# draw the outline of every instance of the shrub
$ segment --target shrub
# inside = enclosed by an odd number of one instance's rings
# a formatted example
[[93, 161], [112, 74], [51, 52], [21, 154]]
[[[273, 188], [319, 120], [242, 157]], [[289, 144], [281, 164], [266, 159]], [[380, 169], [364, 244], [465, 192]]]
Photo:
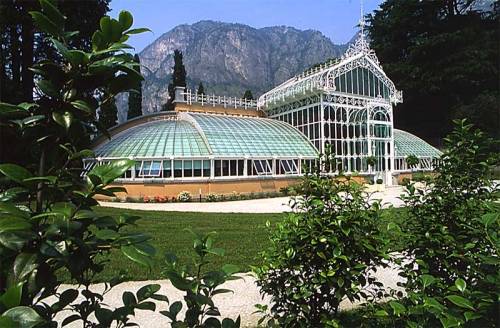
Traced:
[[195, 255], [190, 266], [181, 265], [174, 254], [167, 253], [165, 257], [167, 266], [165, 274], [171, 282], [173, 286], [184, 293], [184, 300], [187, 306], [184, 319], [176, 318], [184, 305], [179, 301], [170, 304], [168, 311], [159, 311], [162, 314], [172, 320], [171, 327], [191, 327], [210, 328], [214, 327], [237, 328], [240, 326], [240, 316], [235, 322], [231, 319], [227, 318], [219, 320], [220, 313], [217, 306], [213, 303], [213, 297], [218, 294], [231, 292], [230, 290], [218, 288], [228, 280], [241, 279], [233, 275], [240, 270], [237, 266], [226, 264], [219, 270], [206, 272], [204, 268], [211, 263], [207, 258], [210, 255], [222, 256], [225, 250], [214, 247], [213, 233], [202, 236], [191, 231], [194, 237], [194, 247]]
[[207, 202], [214, 202], [218, 201], [219, 197], [217, 194], [213, 193], [208, 193], [205, 198]]
[[[340, 302], [345, 298], [352, 300], [368, 299], [383, 294], [378, 288], [382, 285], [375, 281], [372, 270], [379, 265], [383, 265], [383, 259], [388, 257], [385, 252], [386, 246], [377, 229], [377, 222], [381, 216], [380, 202], [370, 202], [362, 186], [345, 179], [332, 179], [316, 172], [305, 176], [298, 190], [302, 197], [291, 202], [294, 213], [289, 214], [283, 222], [277, 224], [270, 238], [271, 247], [262, 254], [263, 264], [254, 270], [258, 278], [257, 283], [262, 293], [271, 297], [271, 308], [259, 307], [263, 311], [269, 310], [270, 324], [285, 327], [329, 327], [338, 323], [337, 318]], [[367, 283], [372, 284], [371, 293], [365, 288]], [[331, 159], [323, 157], [322, 162]]]
[[394, 318], [411, 327], [454, 327], [466, 325], [472, 327], [494, 327], [498, 322], [498, 293], [500, 289], [499, 276], [500, 269], [498, 233], [499, 229], [500, 209], [498, 202], [498, 193], [489, 177], [490, 168], [499, 164], [499, 155], [490, 153], [491, 141], [463, 120], [455, 122], [456, 128], [445, 140], [447, 148], [436, 167], [436, 175], [431, 186], [419, 191], [411, 184], [407, 187], [407, 194], [402, 197], [408, 209], [408, 226], [402, 229], [409, 239], [405, 254], [408, 261], [401, 274], [406, 280], [405, 286], [408, 296], [400, 302], [392, 302], [392, 307], [384, 310], [386, 314], [390, 313]]
[[177, 199], [181, 202], [187, 202], [191, 201], [192, 197], [190, 193], [187, 191], [183, 191], [178, 194]]
[[237, 200], [241, 197], [240, 196], [237, 192], [233, 191], [229, 196], [229, 200], [233, 200], [231, 201]]
[[281, 188], [280, 187], [280, 191], [284, 196], [288, 196], [290, 194], [291, 190], [292, 189], [288, 186], [286, 186]]
[[[0, 126], [4, 129], [12, 129], [22, 143], [30, 146], [23, 166], [4, 163], [0, 164], [0, 172], [15, 186], [2, 192], [0, 198], [0, 327], [58, 327], [55, 317], [60, 311], [70, 311], [71, 315], [64, 320], [63, 326], [79, 320], [81, 327], [131, 326], [130, 317], [139, 309], [154, 310], [155, 304], [147, 300], [158, 296], [159, 285], [144, 286], [135, 294], [127, 291], [123, 293], [124, 306], [112, 310], [102, 302], [104, 294], [121, 280], [121, 274], [107, 284], [103, 293], [91, 292], [89, 287], [95, 276], [102, 271], [111, 251], [119, 251], [136, 263], [150, 266], [154, 252], [147, 236], [139, 232], [129, 233], [125, 228], [135, 223], [139, 218], [123, 214], [119, 217], [99, 216], [92, 208], [98, 204], [94, 198], [97, 194], [114, 198], [116, 192], [125, 192], [124, 188], [108, 186], [116, 179], [120, 177], [135, 163], [126, 159], [95, 167], [82, 179], [82, 158], [94, 157], [92, 151], [82, 148], [96, 132], [108, 133], [96, 119], [96, 110], [109, 99], [134, 87], [142, 78], [125, 42], [129, 36], [142, 30], [131, 30], [132, 16], [127, 12], [121, 12], [118, 20], [102, 17], [99, 30], [95, 32], [91, 42], [92, 50], [87, 52], [74, 48], [72, 38], [76, 33], [64, 30], [65, 18], [54, 5], [54, 1], [40, 0], [42, 12], [31, 12], [38, 33], [43, 32], [57, 60], [38, 62], [33, 69], [37, 86], [35, 102], [16, 105], [0, 103]], [[68, 277], [79, 286], [58, 292], [64, 276]], [[49, 296], [56, 298], [53, 302], [46, 301]]]

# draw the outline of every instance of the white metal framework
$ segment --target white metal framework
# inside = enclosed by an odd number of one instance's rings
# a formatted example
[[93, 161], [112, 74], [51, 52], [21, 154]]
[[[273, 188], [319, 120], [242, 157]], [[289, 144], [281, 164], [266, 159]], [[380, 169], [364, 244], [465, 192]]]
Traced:
[[[321, 153], [328, 145], [336, 155], [337, 165], [334, 171], [325, 173], [336, 174], [340, 171], [348, 173], [374, 174], [385, 180], [386, 185], [392, 183], [392, 173], [406, 171], [406, 162], [398, 157], [397, 169], [395, 165], [393, 106], [402, 101], [402, 92], [397, 90], [394, 84], [385, 74], [374, 51], [370, 48], [362, 29], [355, 43], [351, 45], [340, 59], [328, 62], [292, 78], [261, 96], [258, 100], [258, 106], [270, 117], [289, 123], [306, 135]], [[432, 154], [421, 160], [422, 169], [432, 168]], [[371, 165], [371, 156], [377, 160]], [[361, 27], [365, 26], [362, 20]]]

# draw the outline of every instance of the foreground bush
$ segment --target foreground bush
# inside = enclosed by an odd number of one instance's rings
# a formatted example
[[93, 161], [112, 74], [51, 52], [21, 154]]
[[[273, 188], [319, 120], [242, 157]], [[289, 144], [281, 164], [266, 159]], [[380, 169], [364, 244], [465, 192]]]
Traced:
[[[383, 260], [388, 258], [384, 241], [380, 236], [376, 225], [381, 215], [380, 203], [370, 202], [362, 186], [348, 179], [333, 179], [322, 175], [315, 169], [315, 173], [306, 175], [299, 189], [303, 196], [293, 204], [294, 213], [290, 214], [283, 222], [278, 224], [271, 236], [271, 247], [263, 253], [263, 265], [255, 269], [258, 279], [257, 283], [262, 293], [271, 297], [271, 308], [259, 307], [264, 312], [270, 311], [268, 326], [291, 327], [315, 327], [334, 326], [338, 325], [339, 305], [344, 298], [353, 302], [364, 299], [374, 299], [382, 295], [381, 285], [373, 276], [373, 269], [384, 264]], [[326, 165], [330, 165], [333, 159], [327, 153], [321, 160]], [[367, 284], [373, 284], [369, 292], [366, 288]]]
[[167, 317], [171, 320], [171, 327], [176, 328], [240, 328], [240, 316], [235, 321], [229, 318], [219, 319], [221, 315], [213, 300], [214, 295], [233, 292], [231, 290], [220, 288], [220, 286], [227, 281], [238, 279], [234, 274], [239, 271], [238, 267], [228, 264], [224, 265], [220, 270], [210, 271], [206, 272], [205, 267], [211, 263], [207, 258], [211, 255], [221, 256], [225, 253], [223, 249], [214, 247], [214, 242], [213, 233], [208, 234], [203, 236], [190, 231], [193, 236], [193, 246], [195, 254], [193, 258], [193, 263], [187, 266], [179, 263], [177, 256], [171, 253], [166, 254], [166, 266], [165, 274], [175, 288], [181, 291], [185, 294], [184, 298], [187, 308], [183, 319], [177, 317], [182, 308], [183, 304], [179, 301], [172, 303], [167, 311], [160, 311], [161, 314]]
[[498, 322], [498, 293], [500, 289], [499, 233], [500, 207], [498, 202], [498, 191], [492, 184], [490, 177], [491, 168], [499, 165], [499, 155], [491, 152], [492, 142], [464, 121], [455, 121], [456, 128], [445, 140], [447, 148], [436, 168], [437, 174], [427, 188], [418, 190], [409, 184], [407, 195], [403, 197], [408, 210], [408, 223], [402, 227], [408, 241], [406, 256], [407, 262], [401, 275], [408, 280], [403, 285], [407, 292], [407, 297], [399, 302], [392, 302], [392, 306], [378, 312], [382, 316], [391, 316], [394, 324], [416, 327], [494, 327]]
[[[141, 78], [132, 56], [123, 50], [131, 48], [124, 43], [130, 35], [142, 31], [130, 29], [133, 17], [127, 12], [120, 12], [119, 21], [106, 16], [100, 20], [100, 30], [96, 31], [92, 39], [92, 52], [85, 52], [71, 47], [71, 40], [75, 33], [64, 30], [65, 19], [50, 0], [40, 0], [42, 12], [31, 12], [37, 29], [47, 34], [58, 59], [55, 63], [47, 60], [38, 63], [33, 69], [37, 76], [36, 102], [16, 105], [0, 103], [0, 127], [16, 132], [25, 145], [30, 145], [26, 152], [26, 165], [0, 164], [0, 172], [13, 185], [0, 193], [0, 327], [56, 327], [55, 314], [68, 310], [72, 313], [61, 323], [65, 325], [77, 321], [81, 327], [102, 327], [131, 325], [130, 318], [138, 309], [154, 310], [155, 304], [147, 299], [160, 298], [157, 285], [147, 285], [135, 294], [128, 292], [123, 293], [124, 306], [112, 310], [103, 303], [103, 295], [89, 290], [94, 276], [103, 270], [111, 250], [116, 249], [135, 262], [148, 266], [154, 253], [145, 234], [125, 232], [123, 228], [133, 224], [139, 218], [123, 215], [117, 218], [97, 215], [91, 208], [97, 204], [93, 197], [98, 194], [113, 197], [115, 192], [124, 192], [123, 188], [108, 187], [114, 179], [122, 175], [135, 162], [124, 160], [96, 167], [82, 179], [82, 158], [94, 156], [90, 150], [81, 150], [100, 126], [96, 119], [96, 109], [117, 93], [132, 89]], [[80, 289], [70, 288], [59, 294], [58, 289], [66, 276], [79, 285]], [[105, 293], [123, 278], [119, 274], [106, 285]], [[55, 296], [55, 302], [46, 302], [48, 296]]]

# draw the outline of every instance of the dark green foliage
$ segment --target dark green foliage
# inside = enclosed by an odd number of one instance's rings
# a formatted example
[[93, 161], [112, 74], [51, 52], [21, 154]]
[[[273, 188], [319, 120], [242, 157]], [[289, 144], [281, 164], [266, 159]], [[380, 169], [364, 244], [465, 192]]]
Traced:
[[250, 100], [254, 100], [253, 94], [252, 94], [251, 90], [246, 90], [244, 93], [242, 98], [245, 99]]
[[500, 96], [498, 84], [499, 68], [499, 9], [487, 12], [476, 11], [482, 1], [476, 0], [422, 1], [418, 0], [386, 0], [369, 19], [370, 24], [369, 29], [371, 45], [376, 52], [387, 74], [404, 93], [404, 101], [394, 112], [396, 124], [402, 128], [423, 137], [435, 144], [439, 144], [444, 136], [451, 130], [451, 118], [467, 117], [491, 136], [500, 137], [500, 113], [498, 106]]
[[413, 169], [417, 167], [419, 163], [419, 160], [417, 156], [413, 155], [410, 155], [405, 158], [406, 163], [411, 170], [413, 171]]
[[205, 90], [203, 85], [202, 82], [200, 82], [197, 89], [197, 94], [200, 95], [205, 95]]
[[[128, 319], [136, 309], [154, 309], [154, 305], [146, 299], [156, 296], [157, 286], [147, 286], [152, 291], [143, 298], [140, 290], [136, 296], [126, 291], [123, 299], [141, 298], [134, 302], [125, 302], [123, 307], [112, 310], [102, 303], [102, 294], [91, 291], [89, 287], [95, 276], [102, 271], [111, 250], [119, 250], [131, 260], [149, 267], [155, 250], [148, 243], [149, 237], [141, 233], [129, 233], [123, 228], [134, 224], [138, 217], [124, 215], [117, 217], [99, 215], [91, 209], [97, 204], [93, 197], [97, 194], [111, 196], [116, 192], [124, 192], [123, 188], [109, 186], [115, 178], [119, 177], [135, 162], [123, 160], [95, 167], [82, 178], [82, 159], [95, 156], [91, 151], [82, 147], [88, 143], [90, 134], [94, 132], [93, 125], [97, 125], [101, 132], [106, 133], [96, 120], [96, 110], [101, 104], [99, 95], [105, 94], [112, 98], [119, 92], [127, 91], [138, 80], [142, 79], [131, 56], [124, 51], [130, 47], [124, 43], [135, 31], [130, 29], [133, 17], [127, 12], [121, 12], [118, 21], [105, 16], [101, 21], [101, 28], [92, 36], [92, 50], [88, 52], [71, 46], [74, 34], [64, 28], [65, 18], [50, 0], [40, 0], [41, 11], [31, 12], [36, 28], [48, 37], [58, 61], [41, 60], [32, 68], [37, 77], [36, 102], [26, 102], [16, 105], [0, 102], [0, 125], [11, 132], [22, 145], [26, 145], [31, 153], [25, 166], [13, 164], [0, 164], [0, 174], [10, 181], [10, 186], [0, 191], [0, 326], [15, 327], [55, 327], [55, 315], [64, 310], [75, 312], [63, 322], [81, 321], [81, 327], [97, 327], [91, 316], [95, 315], [100, 327], [108, 327], [113, 322], [119, 325], [131, 324]], [[60, 293], [61, 275], [68, 275], [71, 281], [79, 285], [79, 290], [69, 289]], [[118, 274], [106, 284], [105, 293], [118, 282], [122, 277]], [[46, 302], [48, 296], [55, 296], [55, 302]]]
[[[142, 81], [139, 81], [133, 90], [129, 92], [128, 103], [128, 113], [127, 118], [128, 120], [142, 115]], [[137, 64], [139, 73], [140, 73], [140, 57], [136, 54], [134, 56], [134, 60]]]
[[117, 109], [114, 97], [108, 97], [104, 97], [105, 101], [101, 103], [99, 110], [99, 121], [102, 126], [106, 129], [108, 129], [116, 125], [118, 120], [117, 115]]
[[456, 129], [445, 139], [447, 148], [436, 168], [437, 176], [432, 180], [432, 185], [423, 190], [417, 190], [413, 185], [409, 185], [407, 194], [403, 198], [408, 209], [408, 223], [402, 229], [407, 238], [407, 249], [404, 253], [407, 261], [404, 265], [402, 275], [407, 281], [404, 285], [408, 296], [397, 305], [398, 309], [386, 307], [385, 311], [394, 316], [393, 321], [404, 323], [410, 327], [455, 327], [459, 326], [474, 327], [494, 327], [498, 322], [498, 291], [500, 287], [499, 239], [500, 207], [497, 203], [499, 192], [493, 185], [490, 177], [491, 167], [499, 164], [499, 155], [490, 152], [492, 143], [480, 132], [462, 120], [456, 122]]
[[[33, 92], [33, 73], [29, 69], [34, 63], [47, 58], [56, 62], [60, 58], [54, 50], [47, 34], [42, 31], [33, 29], [32, 19], [28, 12], [34, 10], [40, 10], [40, 6], [37, 1], [1, 0], [0, 6], [0, 102], [18, 103], [31, 101]], [[109, 0], [77, 1], [59, 1], [52, 1], [57, 4], [62, 14], [66, 17], [65, 25], [68, 30], [80, 32], [67, 42], [72, 46], [89, 52], [91, 45], [91, 36], [99, 26], [99, 19], [109, 11]], [[27, 152], [28, 146], [22, 145], [20, 141], [6, 129], [0, 129], [0, 162], [14, 162], [19, 164], [24, 163], [32, 155]], [[16, 142], [19, 147], [9, 147]]]
[[180, 300], [171, 304], [168, 311], [159, 311], [171, 320], [171, 326], [175, 328], [180, 328], [184, 327], [191, 328], [206, 328], [219, 327], [236, 328], [240, 327], [240, 316], [235, 322], [231, 319], [227, 318], [219, 320], [220, 313], [213, 301], [213, 297], [218, 294], [229, 293], [233, 291], [218, 287], [229, 280], [241, 279], [233, 274], [239, 271], [239, 268], [233, 265], [226, 264], [220, 270], [212, 271], [206, 271], [205, 267], [210, 264], [208, 257], [212, 255], [221, 256], [225, 255], [223, 249], [214, 247], [213, 232], [203, 236], [190, 231], [193, 236], [193, 246], [195, 254], [192, 265], [186, 266], [179, 263], [176, 255], [167, 252], [165, 257], [167, 266], [165, 274], [175, 288], [185, 293], [184, 300], [187, 306], [184, 320], [177, 317], [183, 306]]
[[[271, 236], [271, 247], [263, 253], [263, 265], [255, 269], [258, 279], [257, 283], [263, 294], [271, 296], [271, 309], [260, 306], [262, 312], [270, 311], [269, 326], [290, 327], [317, 327], [334, 326], [338, 324], [340, 302], [345, 298], [354, 301], [376, 298], [381, 295], [380, 284], [373, 276], [372, 269], [383, 264], [383, 259], [389, 258], [385, 252], [386, 246], [377, 226], [382, 214], [379, 202], [369, 202], [363, 187], [346, 178], [341, 181], [316, 173], [306, 175], [299, 189], [302, 198], [298, 198], [293, 205], [295, 212], [289, 215], [282, 223], [278, 223]], [[370, 293], [366, 289], [366, 284], [373, 284]], [[328, 162], [332, 158], [322, 158]]]
[[187, 86], [186, 81], [186, 71], [183, 62], [183, 55], [181, 51], [176, 49], [174, 52], [174, 62], [172, 80], [168, 87], [168, 93], [170, 98], [167, 103], [168, 110], [173, 110], [173, 106], [174, 106], [173, 102], [175, 99], [175, 87], [179, 86], [184, 88]]

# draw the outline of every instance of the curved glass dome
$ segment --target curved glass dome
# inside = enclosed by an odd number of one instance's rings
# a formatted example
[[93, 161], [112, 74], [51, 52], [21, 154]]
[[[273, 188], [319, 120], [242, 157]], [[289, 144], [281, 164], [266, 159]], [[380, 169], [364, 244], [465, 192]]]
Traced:
[[442, 154], [440, 151], [426, 142], [420, 138], [408, 132], [394, 128], [394, 130], [395, 157], [406, 157], [412, 155], [419, 157], [438, 157]]
[[207, 146], [199, 132], [193, 125], [188, 122], [179, 120], [158, 120], [133, 127], [123, 132], [112, 137], [110, 141], [106, 142], [95, 149], [96, 156], [107, 158], [166, 158], [179, 156], [182, 157], [191, 157], [208, 156], [210, 153]]
[[244, 155], [252, 157], [270, 157], [274, 156], [283, 157], [317, 157], [315, 148], [304, 135], [290, 125], [276, 120], [260, 118], [228, 116], [204, 114], [188, 114], [193, 118], [204, 134], [214, 155], [219, 156], [239, 156]]
[[182, 113], [177, 115], [175, 119], [153, 121], [139, 124], [113, 136], [112, 139], [97, 146], [95, 150], [96, 156], [103, 158], [159, 158], [182, 157], [204, 157], [208, 156], [221, 157], [317, 157], [317, 151], [307, 138], [290, 125], [279, 121], [261, 118], [229, 116], [192, 113]]

